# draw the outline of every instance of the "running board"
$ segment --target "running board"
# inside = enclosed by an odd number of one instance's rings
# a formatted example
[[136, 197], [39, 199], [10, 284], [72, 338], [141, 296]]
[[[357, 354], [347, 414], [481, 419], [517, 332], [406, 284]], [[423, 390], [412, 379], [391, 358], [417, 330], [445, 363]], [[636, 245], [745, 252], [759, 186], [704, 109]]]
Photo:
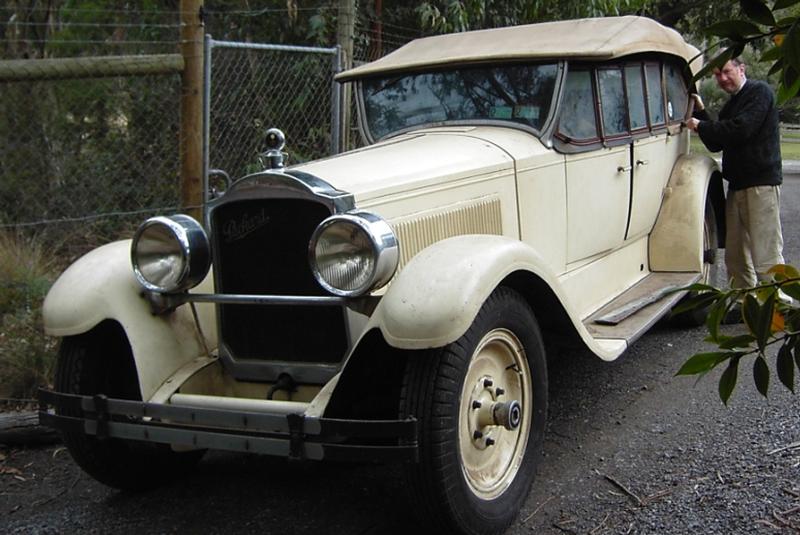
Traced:
[[699, 281], [701, 274], [696, 272], [653, 272], [638, 283], [584, 320], [584, 325], [595, 339], [623, 339], [630, 343], [644, 333], [656, 322], [670, 311], [673, 306], [685, 295], [685, 291], [675, 291]]

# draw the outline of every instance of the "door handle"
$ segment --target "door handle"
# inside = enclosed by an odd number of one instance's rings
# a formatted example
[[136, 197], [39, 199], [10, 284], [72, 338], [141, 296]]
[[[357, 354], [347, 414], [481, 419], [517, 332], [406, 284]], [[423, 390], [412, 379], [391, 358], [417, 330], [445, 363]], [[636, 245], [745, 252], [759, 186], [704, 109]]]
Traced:
[[618, 166], [617, 168], [617, 172], [620, 173], [628, 172], [632, 170], [632, 166]]
[[636, 163], [637, 166], [645, 166], [649, 164], [649, 160], [637, 160]]

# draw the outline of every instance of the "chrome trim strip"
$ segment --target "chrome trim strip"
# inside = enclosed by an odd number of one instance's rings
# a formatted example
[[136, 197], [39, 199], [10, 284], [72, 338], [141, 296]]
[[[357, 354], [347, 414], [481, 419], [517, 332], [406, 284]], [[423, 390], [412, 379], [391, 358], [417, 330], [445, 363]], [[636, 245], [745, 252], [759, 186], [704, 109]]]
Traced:
[[341, 213], [354, 209], [355, 205], [354, 196], [350, 193], [339, 190], [323, 180], [313, 175], [299, 171], [289, 170], [282, 171], [273, 169], [251, 174], [235, 180], [224, 196], [209, 202], [206, 217], [206, 227], [210, 229], [210, 220], [211, 214], [216, 207], [237, 200], [263, 198], [292, 198], [316, 200], [328, 207], [332, 214]]
[[300, 296], [278, 295], [230, 294], [193, 294], [189, 293], [179, 294], [164, 294], [152, 293], [148, 295], [155, 304], [173, 307], [190, 302], [225, 304], [256, 305], [279, 305], [302, 306], [314, 305], [331, 306], [341, 306], [348, 304], [348, 299], [335, 296]]

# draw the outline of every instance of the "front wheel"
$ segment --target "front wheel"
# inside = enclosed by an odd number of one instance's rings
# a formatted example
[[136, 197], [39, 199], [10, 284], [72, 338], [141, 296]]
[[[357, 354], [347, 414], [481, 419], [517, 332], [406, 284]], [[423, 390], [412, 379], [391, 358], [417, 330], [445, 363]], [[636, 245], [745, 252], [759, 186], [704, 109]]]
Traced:
[[[157, 486], [186, 471], [195, 465], [203, 455], [203, 451], [174, 452], [168, 445], [110, 438], [100, 439], [77, 430], [68, 430], [63, 432], [64, 443], [77, 464], [92, 477], [109, 486], [126, 490], [142, 490]], [[102, 394], [111, 398], [141, 400], [139, 385], [132, 353], [126, 337], [119, 324], [106, 321], [88, 333], [66, 338], [62, 341], [56, 372], [55, 386], [57, 391], [70, 394], [91, 395]], [[57, 408], [58, 414], [66, 416], [80, 416], [80, 412], [72, 408]]]
[[501, 287], [489, 297], [466, 333], [458, 340], [439, 350], [411, 356], [407, 367], [401, 399], [401, 414], [415, 417], [420, 421], [420, 461], [405, 473], [412, 500], [426, 525], [437, 527], [439, 532], [481, 535], [502, 533], [515, 518], [530, 488], [543, 442], [547, 404], [547, 376], [544, 346], [533, 312], [523, 298], [512, 289]]

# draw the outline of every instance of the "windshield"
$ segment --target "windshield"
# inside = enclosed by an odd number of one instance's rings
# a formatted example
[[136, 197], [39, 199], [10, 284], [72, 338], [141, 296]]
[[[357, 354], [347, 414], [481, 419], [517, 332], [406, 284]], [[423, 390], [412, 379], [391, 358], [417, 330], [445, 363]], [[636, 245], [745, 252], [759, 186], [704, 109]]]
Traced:
[[423, 74], [410, 74], [362, 80], [362, 88], [367, 128], [374, 139], [380, 139], [391, 133], [420, 125], [450, 121], [497, 120], [517, 123], [539, 131], [547, 118], [552, 104], [557, 75], [557, 64], [514, 65], [464, 68]]

